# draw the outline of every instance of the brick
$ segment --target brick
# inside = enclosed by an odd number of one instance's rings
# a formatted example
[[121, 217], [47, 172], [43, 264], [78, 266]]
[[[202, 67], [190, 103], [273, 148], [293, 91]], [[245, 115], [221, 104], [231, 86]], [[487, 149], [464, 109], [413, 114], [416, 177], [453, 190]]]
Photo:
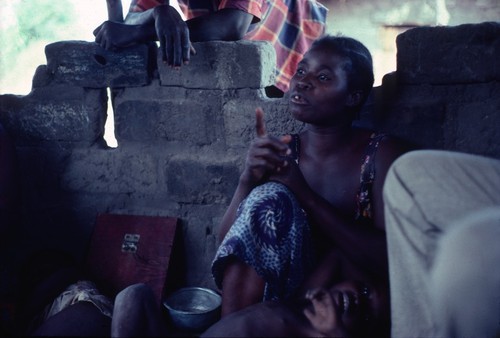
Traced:
[[183, 243], [185, 247], [184, 252], [197, 253], [195, 254], [185, 255], [185, 262], [183, 262], [186, 269], [186, 274], [187, 280], [193, 281], [194, 285], [204, 286], [216, 289], [211, 272], [211, 264], [218, 246], [217, 235], [217, 228], [225, 211], [227, 206], [224, 204], [211, 204], [207, 205], [190, 204], [182, 206], [187, 216], [183, 218], [184, 239]]
[[263, 96], [263, 93], [248, 92], [238, 97], [233, 98], [226, 101], [223, 107], [225, 133], [226, 145], [230, 147], [241, 147], [245, 150], [255, 136], [255, 111], [259, 106], [263, 109], [267, 132], [271, 135], [279, 136], [290, 133], [297, 132], [303, 124], [292, 118], [288, 109], [287, 96], [281, 99], [270, 99]]
[[448, 117], [444, 126], [444, 130], [445, 148], [452, 150], [499, 158], [500, 158], [500, 144], [498, 141], [500, 138], [500, 113], [500, 98], [497, 96], [486, 101], [456, 104], [451, 104], [448, 108]]
[[[445, 120], [446, 104], [444, 98], [446, 94], [442, 93], [431, 95], [435, 89], [433, 86], [424, 85], [418, 86], [411, 86], [408, 85], [399, 87], [397, 93], [386, 94], [386, 99], [390, 102], [380, 102], [378, 97], [375, 105], [383, 105], [383, 109], [379, 106], [375, 117], [377, 128], [385, 132], [424, 148], [443, 148], [443, 124]], [[392, 97], [388, 95], [397, 95]]]
[[230, 42], [216, 41], [212, 42], [194, 43], [193, 45], [197, 52], [196, 55], [192, 55], [189, 65], [182, 66], [180, 70], [176, 70], [163, 63], [161, 53], [158, 52], [157, 61], [162, 86], [179, 86], [187, 88], [220, 89], [261, 88], [275, 84], [274, 70], [276, 62], [276, 55], [274, 49], [270, 43], [261, 41], [242, 41]]
[[35, 88], [49, 86], [53, 80], [53, 75], [49, 70], [47, 66], [48, 65], [41, 65], [36, 68], [36, 69], [32, 82], [32, 87]]
[[16, 128], [16, 118], [19, 111], [23, 108], [24, 104], [23, 96], [11, 94], [7, 94], [3, 95], [0, 95], [0, 122], [4, 128], [12, 134], [16, 134], [14, 132]]
[[147, 192], [151, 193], [158, 188], [158, 177], [157, 173], [158, 161], [157, 156], [143, 149], [118, 147], [117, 149], [89, 149], [75, 150], [69, 159], [61, 179], [62, 189], [68, 191], [89, 192], [114, 193], [134, 193], [138, 191]]
[[478, 24], [466, 24], [453, 27], [422, 27], [409, 30], [397, 36], [397, 71], [400, 82], [410, 84], [450, 84], [487, 82], [500, 79], [500, 65], [498, 61], [500, 57], [500, 22], [489, 22]]
[[155, 87], [151, 86], [138, 89], [124, 91], [115, 100], [115, 135], [120, 145], [129, 142], [180, 142], [198, 146], [210, 144], [220, 139], [223, 126], [222, 118], [220, 112], [223, 104], [221, 92], [217, 91], [189, 91], [189, 98], [185, 89], [175, 88]]
[[153, 49], [150, 45], [142, 44], [134, 46], [114, 52], [102, 49], [99, 45], [93, 42], [77, 41], [61, 41], [47, 45], [45, 49], [48, 70], [57, 82], [70, 84], [76, 86], [96, 88], [113, 87], [129, 87], [142, 86], [149, 83], [150, 79], [148, 74], [150, 70], [149, 62], [150, 52], [155, 52], [156, 44]]
[[212, 152], [203, 154], [177, 155], [171, 159], [165, 169], [165, 173], [169, 196], [181, 203], [210, 204], [211, 203], [227, 203], [235, 190], [239, 177], [239, 171], [238, 158], [226, 158], [221, 154], [217, 154]]
[[54, 201], [56, 201], [61, 198], [61, 191], [59, 186], [61, 175], [64, 170], [66, 160], [73, 150], [71, 147], [65, 147], [65, 144], [49, 142], [45, 142], [30, 146], [17, 146], [17, 157], [19, 165], [19, 177], [21, 177], [22, 193], [23, 198], [27, 204], [33, 205], [39, 207], [46, 204], [50, 205]]
[[11, 107], [11, 111], [9, 125], [19, 142], [50, 141], [62, 141], [88, 143], [94, 143], [103, 136], [105, 111], [106, 93], [105, 89], [99, 90], [87, 89], [63, 85], [35, 88], [29, 95], [18, 98]]

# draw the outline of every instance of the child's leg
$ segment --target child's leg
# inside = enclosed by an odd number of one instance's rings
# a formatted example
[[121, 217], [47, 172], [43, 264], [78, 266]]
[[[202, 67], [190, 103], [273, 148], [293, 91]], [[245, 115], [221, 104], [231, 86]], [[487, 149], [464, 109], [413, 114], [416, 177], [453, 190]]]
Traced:
[[116, 296], [113, 313], [113, 318], [111, 328], [111, 337], [140, 337], [165, 336], [167, 331], [166, 327], [166, 323], [158, 304], [150, 287], [144, 284], [135, 284], [124, 289]]

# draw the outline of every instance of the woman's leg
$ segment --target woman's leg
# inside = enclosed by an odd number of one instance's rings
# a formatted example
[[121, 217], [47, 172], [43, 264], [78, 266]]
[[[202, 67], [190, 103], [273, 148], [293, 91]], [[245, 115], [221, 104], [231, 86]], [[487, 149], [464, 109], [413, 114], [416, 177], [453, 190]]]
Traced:
[[222, 282], [222, 299], [221, 316], [223, 317], [230, 313], [235, 312], [248, 306], [262, 301], [263, 297], [265, 284], [263, 280], [252, 267], [237, 259], [231, 259], [231, 261], [227, 263], [224, 273], [224, 278]]
[[269, 182], [254, 189], [242, 203], [239, 208], [236, 220], [226, 235], [217, 252], [212, 266], [212, 270], [217, 285], [222, 289], [223, 301], [222, 314], [226, 314], [263, 300], [285, 299], [295, 293], [312, 266], [312, 250], [310, 234], [306, 215], [291, 192], [281, 183]]

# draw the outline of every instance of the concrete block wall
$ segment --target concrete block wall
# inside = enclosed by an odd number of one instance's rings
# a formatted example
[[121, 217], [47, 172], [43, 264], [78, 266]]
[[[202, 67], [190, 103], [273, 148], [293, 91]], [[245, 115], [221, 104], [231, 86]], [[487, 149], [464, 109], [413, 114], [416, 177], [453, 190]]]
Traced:
[[421, 27], [404, 32], [397, 37], [397, 71], [386, 75], [381, 86], [374, 89], [372, 119], [376, 127], [426, 148], [454, 150], [500, 158], [500, 22], [487, 22], [479, 24], [466, 24], [453, 27]]
[[[286, 100], [266, 97], [264, 88], [273, 83], [274, 51], [266, 42], [215, 42], [193, 44], [198, 53], [192, 56], [190, 64], [177, 71], [162, 64], [155, 45], [142, 45], [114, 53], [102, 50], [94, 42], [62, 41], [46, 47], [47, 64], [38, 67], [33, 80], [33, 90], [26, 96], [0, 95], [0, 121], [15, 139], [22, 180], [22, 216], [10, 249], [16, 261], [38, 247], [54, 246], [67, 250], [83, 259], [97, 214], [102, 212], [129, 214], [174, 216], [180, 218], [186, 273], [185, 284], [214, 287], [210, 272], [210, 264], [216, 248], [217, 227], [236, 186], [248, 145], [254, 134], [254, 113], [256, 106], [264, 107], [268, 131], [277, 135], [300, 130], [302, 126], [289, 117]], [[498, 130], [500, 119], [500, 82], [498, 71], [500, 23], [487, 23], [456, 27], [415, 28], [398, 37], [398, 71], [387, 75], [382, 86], [375, 89], [359, 123], [377, 128], [426, 148], [449, 149], [500, 157]], [[104, 125], [107, 114], [107, 86], [111, 88], [118, 148], [108, 148], [103, 141]]]
[[[185, 284], [213, 287], [210, 272], [210, 264], [216, 248], [217, 226], [235, 189], [247, 147], [254, 134], [254, 113], [256, 107], [264, 107], [269, 131], [279, 134], [299, 128], [289, 117], [283, 100], [266, 98], [264, 87], [274, 83], [274, 50], [270, 44], [263, 42], [219, 42], [194, 44], [197, 54], [192, 56], [191, 63], [180, 70], [171, 69], [162, 62], [155, 45], [141, 45], [116, 53], [103, 50], [94, 43], [78, 41], [62, 41], [46, 46], [47, 64], [39, 66], [34, 76], [32, 92], [27, 96], [4, 95], [0, 97], [0, 121], [15, 139], [21, 172], [23, 201], [21, 223], [17, 231], [14, 259], [21, 258], [37, 248], [51, 246], [67, 250], [83, 260], [97, 214], [106, 212], [128, 214], [173, 216], [180, 218], [186, 271]], [[107, 115], [107, 87], [111, 86], [117, 148], [108, 148], [103, 140], [105, 122]]]

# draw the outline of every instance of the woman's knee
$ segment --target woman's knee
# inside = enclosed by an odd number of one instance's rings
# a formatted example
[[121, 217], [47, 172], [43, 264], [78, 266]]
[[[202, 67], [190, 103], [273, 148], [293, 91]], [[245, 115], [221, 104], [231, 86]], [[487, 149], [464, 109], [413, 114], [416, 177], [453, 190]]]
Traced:
[[253, 189], [252, 190], [248, 196], [257, 197], [272, 195], [279, 194], [293, 195], [289, 189], [284, 184], [277, 182], [272, 181], [259, 185]]

